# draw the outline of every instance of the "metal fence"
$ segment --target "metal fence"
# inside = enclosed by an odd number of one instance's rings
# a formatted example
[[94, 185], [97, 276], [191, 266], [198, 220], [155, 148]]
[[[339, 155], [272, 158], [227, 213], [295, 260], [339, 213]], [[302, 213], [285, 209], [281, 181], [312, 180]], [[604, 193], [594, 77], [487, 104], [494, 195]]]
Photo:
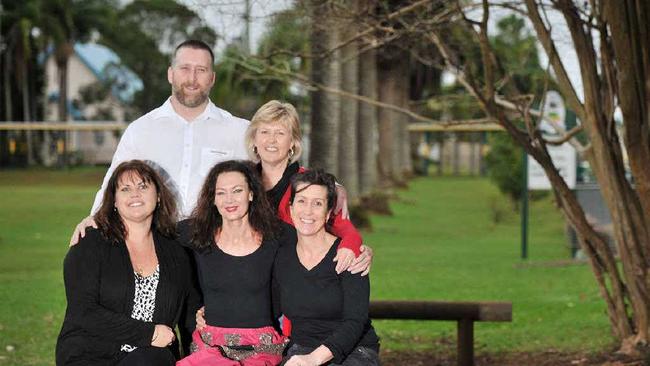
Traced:
[[126, 122], [106, 121], [80, 121], [58, 122], [29, 121], [31, 122], [0, 122], [0, 154], [2, 165], [20, 165], [22, 161], [33, 159], [30, 155], [38, 155], [40, 163], [46, 165], [90, 164], [106, 164], [110, 162], [122, 132], [128, 126]]

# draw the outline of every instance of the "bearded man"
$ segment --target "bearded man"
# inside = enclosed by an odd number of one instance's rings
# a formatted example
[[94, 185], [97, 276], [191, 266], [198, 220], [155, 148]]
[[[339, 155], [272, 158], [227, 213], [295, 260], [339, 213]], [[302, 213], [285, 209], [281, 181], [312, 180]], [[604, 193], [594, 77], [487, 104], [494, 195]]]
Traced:
[[209, 93], [215, 82], [214, 56], [210, 47], [202, 41], [187, 40], [176, 47], [167, 77], [172, 89], [172, 94], [163, 105], [155, 109], [131, 123], [125, 131], [118, 145], [101, 187], [96, 195], [90, 216], [81, 221], [73, 233], [70, 244], [76, 244], [80, 235], [84, 235], [86, 227], [96, 226], [92, 215], [100, 206], [106, 184], [113, 171], [121, 162], [133, 159], [148, 160], [167, 181], [168, 185], [175, 194], [180, 207], [180, 218], [188, 217], [195, 205], [200, 188], [209, 169], [219, 162], [232, 159], [247, 159], [244, 137], [249, 121], [235, 117], [228, 112], [215, 106], [209, 99]]

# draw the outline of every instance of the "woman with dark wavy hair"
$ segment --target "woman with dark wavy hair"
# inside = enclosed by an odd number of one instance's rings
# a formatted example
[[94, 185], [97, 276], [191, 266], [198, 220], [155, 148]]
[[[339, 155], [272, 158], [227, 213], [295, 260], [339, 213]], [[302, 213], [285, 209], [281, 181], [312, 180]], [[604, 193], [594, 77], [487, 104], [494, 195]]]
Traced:
[[279, 246], [275, 236], [280, 224], [270, 207], [254, 164], [242, 161], [228, 161], [217, 164], [210, 171], [201, 190], [196, 207], [190, 219], [180, 224], [182, 236], [186, 237], [194, 251], [199, 280], [204, 298], [206, 326], [193, 333], [192, 354], [178, 362], [181, 366], [196, 365], [276, 365], [281, 361], [285, 338], [276, 331], [271, 299], [271, 277], [274, 258]]
[[111, 176], [96, 218], [98, 229], [90, 229], [79, 245], [71, 247], [64, 261], [64, 278], [67, 301], [66, 314], [56, 347], [56, 365], [173, 365], [178, 354], [171, 346], [175, 343], [174, 328], [178, 322], [184, 304], [197, 308], [199, 299], [198, 292], [192, 285], [192, 270], [189, 258], [182, 247], [174, 240], [176, 227], [176, 205], [173, 197], [156, 172], [143, 161], [133, 160], [119, 164]]

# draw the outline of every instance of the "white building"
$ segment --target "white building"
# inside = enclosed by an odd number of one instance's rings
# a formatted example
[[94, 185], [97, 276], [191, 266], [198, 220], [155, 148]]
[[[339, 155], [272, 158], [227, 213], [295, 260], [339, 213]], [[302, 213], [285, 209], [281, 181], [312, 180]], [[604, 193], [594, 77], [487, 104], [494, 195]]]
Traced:
[[[82, 124], [91, 121], [114, 122], [124, 122], [126, 106], [131, 102], [135, 92], [142, 89], [142, 82], [133, 72], [120, 64], [120, 60], [114, 52], [104, 46], [93, 43], [83, 44], [74, 45], [74, 52], [68, 63], [68, 122], [76, 124]], [[119, 140], [119, 133], [115, 131], [75, 131], [68, 134], [67, 151], [84, 163], [97, 164], [110, 163], [114, 151]], [[54, 55], [51, 53], [46, 56], [45, 63], [46, 80], [45, 85], [45, 104], [44, 113], [46, 121], [58, 121], [59, 74]], [[81, 102], [81, 91], [90, 85], [114, 79], [110, 92], [104, 100], [85, 105]], [[106, 121], [107, 116], [97, 117], [99, 115], [104, 115], [107, 110], [110, 115], [110, 121]]]

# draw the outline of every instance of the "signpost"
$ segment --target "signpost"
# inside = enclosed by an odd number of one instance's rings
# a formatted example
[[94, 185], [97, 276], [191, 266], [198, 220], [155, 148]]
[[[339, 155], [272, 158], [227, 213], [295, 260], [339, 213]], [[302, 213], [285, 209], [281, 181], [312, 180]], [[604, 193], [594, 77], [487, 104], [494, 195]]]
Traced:
[[[557, 91], [548, 91], [545, 97], [543, 110], [544, 114], [541, 122], [538, 127], [542, 132], [543, 138], [558, 138], [562, 132], [566, 131], [565, 119], [566, 115], [565, 105], [561, 96]], [[558, 146], [552, 145], [547, 145], [547, 149], [552, 160], [555, 166], [569, 187], [573, 189], [576, 183], [576, 151], [567, 141], [563, 144]], [[552, 189], [551, 184], [546, 175], [542, 167], [533, 159], [528, 159], [528, 189], [537, 190], [548, 190]], [[552, 125], [559, 127], [559, 133]]]
[[[522, 200], [522, 232], [521, 255], [522, 259], [527, 259], [528, 245], [527, 235], [528, 229], [528, 190], [549, 190], [553, 188], [542, 167], [533, 159], [529, 159], [524, 151], [524, 188]], [[566, 131], [565, 119], [566, 115], [565, 106], [561, 95], [556, 91], [548, 91], [544, 99], [543, 114], [543, 118], [538, 127], [545, 138], [550, 138], [559, 137], [562, 132]], [[555, 167], [557, 168], [560, 174], [571, 189], [575, 188], [576, 183], [577, 159], [577, 155], [575, 149], [567, 142], [559, 146], [551, 145], [547, 145], [547, 149]]]

